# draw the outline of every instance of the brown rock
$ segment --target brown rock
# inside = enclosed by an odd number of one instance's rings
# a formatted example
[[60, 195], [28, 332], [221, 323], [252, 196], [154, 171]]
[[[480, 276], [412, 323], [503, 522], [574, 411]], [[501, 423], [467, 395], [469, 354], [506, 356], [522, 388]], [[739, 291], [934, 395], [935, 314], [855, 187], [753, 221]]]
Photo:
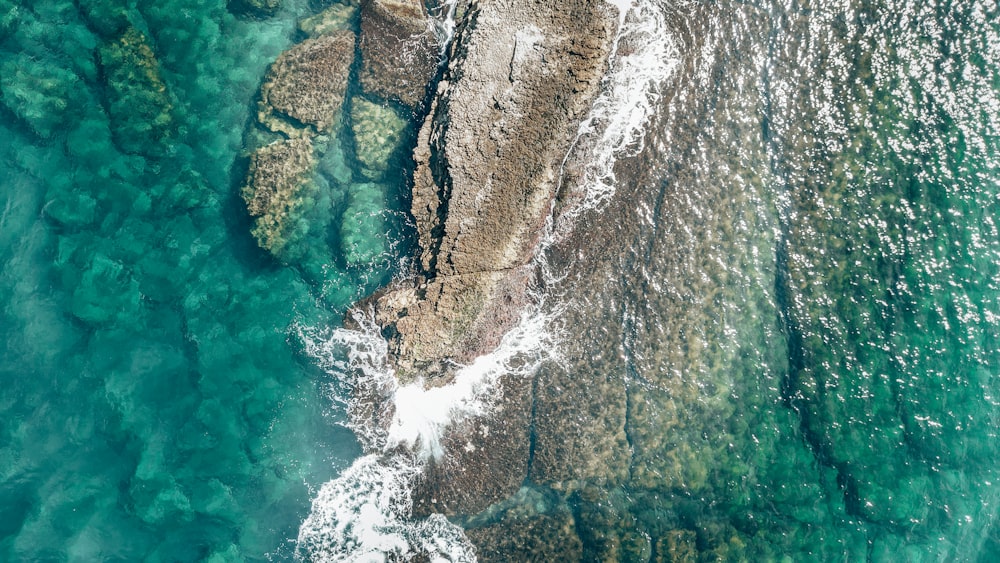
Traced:
[[467, 531], [467, 536], [476, 547], [479, 561], [486, 563], [490, 562], [529, 561], [536, 562], [581, 561], [583, 556], [582, 542], [575, 532], [574, 519], [568, 511], [560, 511], [554, 514], [537, 516], [530, 518], [506, 518], [497, 524]]
[[299, 210], [306, 202], [309, 189], [312, 185], [308, 178], [315, 165], [311, 141], [306, 138], [297, 138], [273, 143], [259, 149], [253, 153], [247, 181], [241, 191], [250, 215], [256, 218], [253, 234], [261, 247], [279, 256], [293, 235], [294, 220]]
[[329, 131], [335, 122], [345, 96], [350, 67], [353, 61], [355, 44], [354, 34], [346, 29], [312, 39], [308, 39], [286, 51], [271, 65], [261, 90], [261, 98], [258, 111], [258, 120], [273, 131], [282, 132], [293, 137]]
[[447, 373], [449, 361], [465, 362], [494, 348], [502, 335], [518, 321], [520, 310], [528, 301], [525, 290], [532, 277], [530, 263], [555, 194], [558, 171], [579, 122], [589, 107], [605, 69], [614, 23], [602, 6], [582, 0], [554, 3], [480, 1], [476, 6], [474, 25], [464, 25], [439, 94], [418, 138], [412, 207], [422, 248], [421, 264], [430, 280], [423, 286], [399, 287], [378, 298], [379, 319], [392, 335], [390, 346], [400, 375], [404, 380], [420, 369], [425, 377]]
[[426, 96], [426, 89], [436, 72], [440, 59], [440, 49], [438, 41], [431, 27], [431, 21], [421, 0], [369, 0], [362, 4], [360, 46], [362, 58], [361, 84], [366, 91], [388, 99], [392, 99], [412, 107], [418, 106]]
[[376, 320], [394, 336], [389, 339], [390, 352], [396, 359], [396, 376], [405, 384], [420, 376], [432, 381], [450, 371], [446, 361], [467, 364], [484, 351], [495, 348], [509, 328], [515, 324], [521, 311], [528, 303], [527, 286], [533, 271], [528, 265], [510, 270], [439, 277], [417, 287], [406, 287], [384, 293], [376, 302]]
[[447, 454], [443, 460], [431, 462], [424, 470], [414, 488], [414, 514], [442, 513], [446, 515], [474, 515], [516, 493], [527, 475], [530, 445], [531, 401], [531, 382], [515, 374], [502, 379], [495, 394], [496, 402], [489, 416], [469, 420], [450, 429], [441, 442]]

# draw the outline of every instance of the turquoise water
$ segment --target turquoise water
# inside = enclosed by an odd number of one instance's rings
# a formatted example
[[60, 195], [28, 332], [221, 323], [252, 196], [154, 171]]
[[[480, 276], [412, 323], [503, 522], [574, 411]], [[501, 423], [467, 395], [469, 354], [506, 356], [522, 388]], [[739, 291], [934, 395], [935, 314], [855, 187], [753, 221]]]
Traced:
[[995, 2], [970, 0], [724, 0], [716, 2], [648, 2], [663, 14], [656, 35], [635, 40], [636, 49], [660, 36], [675, 42], [676, 64], [656, 83], [657, 111], [647, 124], [644, 150], [617, 161], [617, 191], [604, 208], [580, 216], [577, 233], [551, 248], [561, 358], [536, 376], [530, 490], [505, 512], [470, 521], [476, 535], [499, 547], [484, 560], [523, 559], [527, 533], [572, 550], [583, 560], [664, 561], [996, 561], [1000, 555], [1000, 439], [1000, 283], [1000, 13]]
[[[367, 181], [355, 169], [339, 170], [339, 179], [317, 177], [317, 203], [310, 212], [329, 226], [313, 240], [313, 253], [279, 261], [257, 247], [239, 190], [248, 168], [243, 141], [266, 66], [296, 40], [295, 21], [321, 7], [289, 0], [273, 18], [241, 19], [228, 12], [224, 0], [137, 1], [2, 1], [0, 6], [0, 276], [0, 560], [66, 560], [233, 561], [291, 557], [298, 526], [308, 512], [311, 490], [332, 477], [361, 451], [330, 405], [328, 377], [303, 355], [294, 334], [297, 326], [337, 326], [347, 305], [381, 285], [398, 266], [397, 250], [384, 242], [347, 260], [343, 238], [385, 236], [384, 225], [400, 230], [399, 217], [383, 212], [399, 198], [399, 180], [377, 193], [351, 191], [351, 183]], [[369, 219], [359, 234], [339, 224], [349, 206]], [[336, 141], [352, 156], [348, 138]]]

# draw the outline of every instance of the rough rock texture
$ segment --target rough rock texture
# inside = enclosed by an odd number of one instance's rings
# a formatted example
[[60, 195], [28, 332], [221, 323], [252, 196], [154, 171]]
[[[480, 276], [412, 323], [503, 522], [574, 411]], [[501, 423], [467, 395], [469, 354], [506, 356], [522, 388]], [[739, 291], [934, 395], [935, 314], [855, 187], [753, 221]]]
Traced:
[[300, 21], [298, 26], [301, 31], [310, 37], [316, 37], [329, 34], [339, 30], [348, 29], [357, 14], [359, 7], [357, 0], [350, 0], [343, 3], [335, 3], [315, 15]]
[[575, 531], [574, 519], [569, 512], [561, 511], [551, 515], [542, 515], [529, 518], [507, 518], [496, 524], [467, 531], [467, 535], [476, 546], [478, 559], [483, 562], [533, 561], [542, 562], [567, 561], [583, 561], [583, 550], [581, 542]]
[[697, 538], [693, 531], [683, 530], [671, 530], [656, 541], [656, 550], [655, 563], [696, 563], [698, 559]]
[[[112, 130], [115, 143], [123, 152], [155, 156], [163, 154], [168, 143], [176, 134], [176, 125], [172, 117], [173, 101], [160, 73], [159, 64], [145, 35], [135, 27], [128, 27], [120, 36], [113, 40], [104, 42], [98, 49], [98, 58], [102, 77], [106, 84], [105, 103], [113, 125]], [[159, 139], [161, 143], [151, 144], [149, 139]]]
[[526, 302], [525, 289], [531, 278], [530, 262], [555, 193], [558, 170], [580, 119], [588, 109], [604, 71], [614, 25], [613, 14], [603, 4], [580, 0], [551, 3], [494, 0], [479, 2], [467, 14], [452, 51], [452, 59], [434, 105], [418, 139], [412, 208], [422, 249], [421, 262], [427, 281], [390, 290], [376, 300], [376, 315], [390, 337], [390, 347], [400, 380], [409, 381], [419, 373], [428, 379], [441, 374], [447, 381], [449, 361], [465, 362], [492, 349], [518, 318], [517, 306]]
[[493, 416], [468, 420], [449, 429], [441, 442], [448, 455], [443, 460], [432, 460], [416, 484], [414, 490], [414, 513], [420, 515], [439, 512], [449, 516], [460, 514], [475, 514], [505, 499], [521, 486], [527, 473], [530, 451], [531, 387], [523, 383], [519, 376], [513, 375], [501, 381], [499, 387], [493, 394], [496, 400]]
[[425, 98], [427, 85], [433, 77], [438, 65], [440, 48], [422, 0], [367, 0], [362, 5], [360, 45], [362, 57], [361, 83], [366, 91], [388, 99], [393, 99], [415, 108]]
[[402, 143], [407, 122], [397, 111], [388, 105], [375, 103], [360, 97], [355, 97], [352, 102], [351, 111], [352, 130], [354, 134], [357, 160], [364, 166], [362, 171], [367, 178], [376, 179], [381, 178], [390, 167], [391, 159]]
[[328, 132], [333, 125], [344, 99], [350, 67], [354, 57], [355, 41], [353, 32], [340, 30], [326, 35], [304, 41], [283, 53], [270, 68], [261, 89], [261, 99], [258, 111], [258, 120], [273, 131], [282, 132], [293, 137]]
[[253, 232], [260, 246], [279, 256], [288, 241], [292, 238], [297, 208], [305, 204], [306, 199], [302, 193], [310, 188], [309, 175], [315, 165], [311, 141], [305, 137], [276, 142], [259, 149], [252, 155], [248, 178], [241, 194], [247, 204], [248, 212], [257, 219]]

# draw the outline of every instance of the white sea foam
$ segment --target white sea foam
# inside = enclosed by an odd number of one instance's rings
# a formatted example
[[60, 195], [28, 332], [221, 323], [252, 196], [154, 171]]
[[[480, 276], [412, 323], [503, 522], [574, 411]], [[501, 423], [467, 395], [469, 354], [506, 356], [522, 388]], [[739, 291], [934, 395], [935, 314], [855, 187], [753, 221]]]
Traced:
[[520, 323], [505, 335], [497, 349], [491, 353], [477, 358], [469, 365], [460, 367], [451, 383], [445, 386], [426, 389], [423, 382], [419, 381], [397, 389], [394, 398], [395, 411], [388, 433], [388, 444], [392, 447], [403, 445], [413, 448], [422, 459], [441, 458], [445, 453], [439, 442], [449, 425], [490, 412], [494, 395], [493, 391], [502, 375], [513, 377], [530, 375], [543, 360], [554, 358], [556, 347], [548, 329], [548, 316], [534, 308], [523, 315]]
[[[438, 514], [422, 520], [412, 518], [411, 485], [428, 459], [447, 456], [440, 442], [448, 428], [458, 422], [490, 412], [500, 377], [530, 376], [541, 362], [558, 358], [549, 315], [545, 315], [543, 299], [538, 302], [504, 338], [496, 350], [456, 369], [454, 380], [446, 386], [426, 388], [422, 380], [400, 387], [387, 361], [387, 346], [369, 312], [355, 318], [358, 328], [328, 331], [298, 330], [306, 352], [337, 379], [335, 397], [368, 453], [336, 479], [324, 485], [314, 500], [311, 513], [299, 530], [298, 547], [300, 556], [316, 561], [383, 561], [388, 557], [407, 559], [419, 553], [429, 554], [433, 561], [475, 561], [474, 549], [460, 528]], [[677, 57], [666, 30], [662, 8], [646, 0], [609, 0], [619, 11], [619, 27], [607, 79], [591, 113], [579, 129], [573, 157], [585, 161], [582, 204], [559, 220], [564, 224], [583, 209], [599, 206], [614, 194], [614, 162], [622, 156], [641, 151], [644, 129], [658, 102], [658, 85], [672, 70]], [[455, 0], [439, 3], [435, 29], [445, 46], [453, 37]], [[541, 252], [535, 261], [547, 272]], [[555, 230], [550, 217], [547, 231]]]
[[385, 561], [389, 556], [407, 559], [419, 553], [430, 555], [431, 561], [460, 563], [476, 561], [474, 549], [460, 528], [438, 514], [419, 521], [410, 518], [412, 481], [419, 471], [421, 465], [405, 455], [382, 456], [378, 454], [369, 454], [359, 459], [338, 478], [324, 485], [313, 502], [311, 513], [300, 528], [297, 542], [299, 555], [312, 561], [361, 563]]
[[601, 91], [588, 116], [579, 126], [578, 134], [563, 164], [572, 159], [584, 162], [579, 186], [573, 186], [580, 202], [563, 211], [556, 229], [558, 233], [568, 230], [582, 211], [600, 207], [614, 195], [616, 188], [614, 166], [619, 158], [638, 154], [643, 149], [646, 127], [659, 106], [661, 85], [672, 76], [680, 61], [679, 46], [667, 26], [668, 7], [654, 0], [608, 0], [618, 11], [619, 25], [609, 62], [609, 71], [604, 80]]
[[449, 425], [489, 412], [500, 376], [517, 377], [530, 375], [539, 363], [554, 356], [554, 340], [547, 332], [548, 318], [533, 307], [505, 337], [495, 351], [457, 369], [454, 380], [448, 385], [426, 389], [422, 381], [399, 387], [387, 360], [387, 344], [378, 332], [370, 313], [359, 313], [355, 320], [359, 328], [318, 331], [300, 328], [298, 333], [307, 353], [336, 378], [334, 394], [348, 414], [349, 423], [369, 453], [336, 479], [324, 485], [313, 502], [311, 514], [299, 529], [298, 548], [300, 555], [314, 561], [381, 561], [388, 555], [406, 558], [417, 553], [429, 554], [435, 561], [475, 561], [474, 551], [460, 528], [438, 514], [422, 520], [411, 519], [411, 483], [428, 459], [446, 456], [440, 442]]
[[444, 54], [454, 35], [456, 25], [455, 16], [458, 0], [441, 0], [436, 6], [431, 9], [431, 22], [432, 30], [438, 38], [441, 48], [442, 54]]

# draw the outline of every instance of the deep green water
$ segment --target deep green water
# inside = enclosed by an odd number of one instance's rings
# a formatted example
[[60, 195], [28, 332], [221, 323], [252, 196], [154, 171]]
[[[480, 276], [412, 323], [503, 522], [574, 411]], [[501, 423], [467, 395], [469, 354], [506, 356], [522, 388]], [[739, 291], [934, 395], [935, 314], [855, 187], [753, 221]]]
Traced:
[[[0, 560], [234, 561], [290, 558], [299, 524], [308, 513], [311, 490], [332, 477], [360, 452], [358, 444], [330, 410], [328, 377], [302, 354], [294, 336], [296, 326], [337, 326], [347, 305], [385, 281], [398, 264], [387, 252], [348, 267], [339, 227], [353, 170], [339, 170], [340, 182], [324, 179], [311, 214], [329, 227], [314, 235], [312, 253], [282, 264], [257, 247], [239, 191], [247, 170], [243, 139], [266, 66], [295, 40], [295, 21], [320, 7], [292, 0], [273, 18], [258, 20], [235, 18], [224, 1], [4, 0], [0, 4], [0, 476]], [[386, 207], [386, 194], [375, 194], [374, 212]]]

